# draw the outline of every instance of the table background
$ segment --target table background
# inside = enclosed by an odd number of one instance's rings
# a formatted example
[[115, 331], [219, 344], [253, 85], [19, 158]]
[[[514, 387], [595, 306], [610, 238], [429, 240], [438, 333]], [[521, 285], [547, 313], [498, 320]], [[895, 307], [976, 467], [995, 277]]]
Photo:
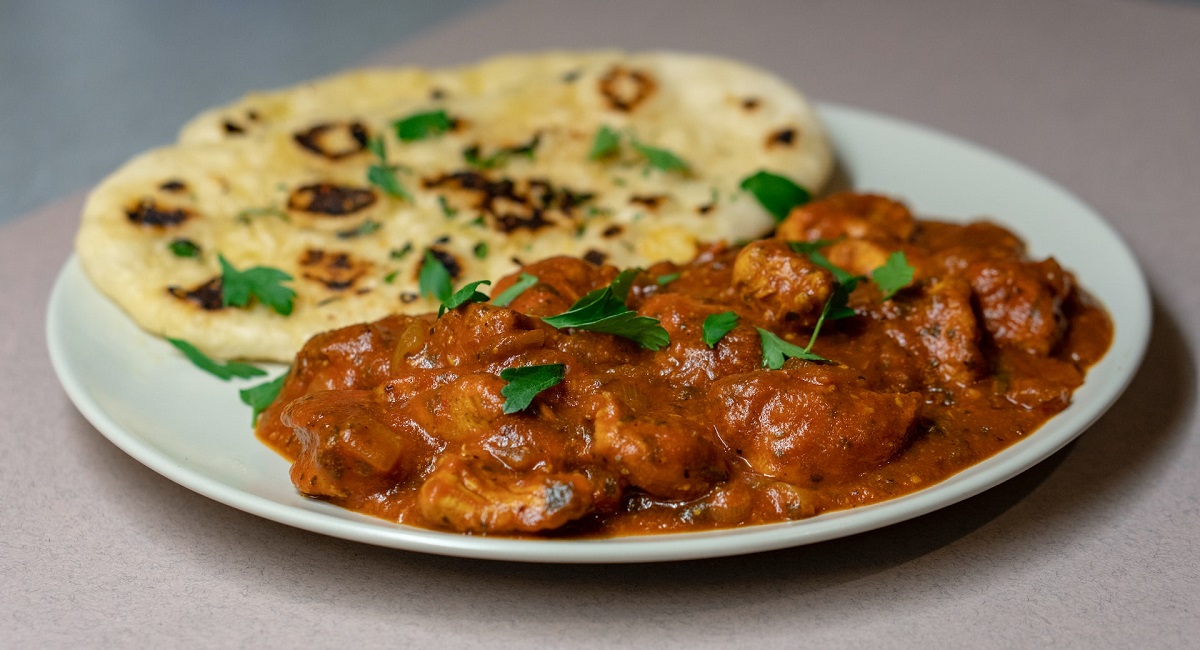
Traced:
[[[399, 647], [658, 646], [865, 647], [991, 646], [1002, 647], [1193, 647], [1200, 627], [1200, 432], [1196, 417], [1200, 295], [1200, 9], [1195, 3], [1116, 0], [710, 2], [501, 0], [487, 3], [356, 2], [74, 3], [5, 2], [0, 10], [0, 476], [0, 646], [29, 647], [390, 645]], [[975, 498], [904, 524], [834, 542], [744, 557], [643, 566], [542, 566], [445, 558], [370, 547], [291, 529], [209, 501], [162, 478], [118, 451], [81, 417], [58, 386], [45, 353], [44, 316], [50, 285], [69, 253], [83, 189], [142, 148], [167, 143], [189, 115], [258, 87], [283, 85], [358, 63], [456, 64], [501, 51], [614, 45], [633, 49], [672, 48], [732, 56], [774, 70], [815, 98], [890, 113], [976, 141], [1038, 169], [1086, 199], [1124, 235], [1145, 266], [1155, 297], [1154, 332], [1145, 364], [1124, 397], [1078, 441], [1028, 472]]]

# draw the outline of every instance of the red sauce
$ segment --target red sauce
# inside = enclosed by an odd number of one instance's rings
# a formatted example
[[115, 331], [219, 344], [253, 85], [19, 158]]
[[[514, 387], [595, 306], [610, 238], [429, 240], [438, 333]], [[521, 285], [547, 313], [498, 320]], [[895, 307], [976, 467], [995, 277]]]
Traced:
[[[981, 222], [964, 226], [914, 219], [904, 205], [878, 196], [844, 194], [795, 209], [773, 237], [738, 247], [714, 244], [686, 265], [659, 263], [638, 276], [626, 303], [640, 314], [659, 319], [671, 343], [655, 352], [619, 336], [549, 326], [541, 318], [563, 313], [582, 296], [613, 281], [618, 269], [573, 258], [550, 258], [522, 268], [540, 280], [505, 308], [477, 302], [437, 315], [395, 316], [318, 335], [300, 352], [279, 397], [259, 420], [258, 437], [293, 462], [291, 478], [301, 493], [368, 514], [416, 526], [478, 534], [523, 535], [619, 535], [700, 530], [797, 519], [892, 498], [934, 484], [1016, 442], [1069, 405], [1072, 393], [1112, 342], [1111, 322], [1053, 259], [1029, 261], [1019, 238], [997, 226]], [[806, 346], [836, 283], [832, 272], [787, 244], [795, 241], [818, 242], [819, 253], [848, 273], [866, 276], [900, 250], [914, 269], [914, 283], [887, 299], [874, 282], [860, 282], [848, 300], [854, 316], [824, 323], [812, 350], [831, 363], [789, 359], [778, 369], [765, 368], [760, 328], [800, 347]], [[505, 415], [502, 369], [542, 364], [564, 364], [564, 380], [537, 395], [528, 409]], [[739, 315], [738, 324], [711, 348], [702, 339], [705, 318], [729, 310]], [[516, 273], [496, 284], [495, 294], [513, 284]]]

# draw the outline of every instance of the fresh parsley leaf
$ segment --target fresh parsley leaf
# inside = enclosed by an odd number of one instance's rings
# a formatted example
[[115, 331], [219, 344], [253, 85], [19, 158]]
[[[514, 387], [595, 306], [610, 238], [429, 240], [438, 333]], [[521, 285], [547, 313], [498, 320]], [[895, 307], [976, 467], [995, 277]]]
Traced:
[[777, 221], [783, 221], [794, 207], [809, 202], [812, 194], [805, 188], [785, 177], [761, 170], [742, 180], [740, 187], [754, 195], [761, 205], [774, 216]]
[[738, 315], [732, 311], [728, 311], [721, 313], [708, 315], [703, 324], [703, 341], [710, 349], [715, 347], [715, 345], [737, 326], [739, 319]]
[[588, 158], [593, 161], [600, 160], [614, 155], [619, 151], [620, 133], [606, 125], [602, 125], [595, 134]]
[[200, 256], [201, 251], [200, 246], [191, 240], [182, 238], [171, 241], [168, 246], [171, 251], [175, 256], [188, 258]]
[[370, 234], [379, 230], [383, 226], [379, 222], [369, 219], [363, 221], [360, 225], [352, 229], [335, 232], [335, 236], [339, 239], [350, 239]]
[[511, 302], [525, 291], [539, 282], [538, 278], [531, 274], [522, 272], [516, 281], [506, 289], [495, 296], [492, 301], [493, 304], [502, 307], [507, 307]]
[[668, 150], [646, 145], [635, 140], [631, 142], [634, 149], [646, 158], [649, 167], [659, 169], [666, 172], [673, 172], [688, 173], [690, 169], [687, 163]]
[[[756, 328], [760, 336], [763, 360], [762, 366], [774, 370], [781, 369], [787, 357], [819, 362], [828, 362], [828, 360], [808, 350], [787, 342], [768, 331], [761, 328]], [[810, 341], [811, 346], [811, 340], [815, 340], [815, 335]]]
[[418, 113], [402, 119], [394, 121], [392, 125], [398, 139], [404, 142], [416, 141], [443, 134], [453, 129], [453, 121], [443, 109], [429, 112]]
[[872, 271], [872, 279], [883, 293], [883, 299], [887, 300], [900, 290], [912, 284], [915, 268], [908, 264], [904, 251], [896, 251], [890, 254], [884, 265]]
[[235, 268], [220, 254], [218, 258], [222, 271], [222, 303], [227, 306], [246, 307], [253, 296], [280, 315], [286, 316], [292, 313], [294, 306], [295, 291], [281, 283], [293, 280], [291, 275], [277, 268], [258, 266], [241, 271]]
[[223, 362], [212, 359], [191, 344], [183, 340], [167, 337], [168, 341], [179, 350], [197, 367], [223, 380], [228, 380], [234, 377], [245, 378], [266, 375], [266, 371], [252, 365], [232, 361]]
[[489, 251], [489, 247], [487, 242], [478, 242], [473, 249], [473, 253], [476, 258], [481, 260], [487, 258]]
[[625, 298], [634, 278], [641, 269], [627, 269], [619, 274], [610, 285], [590, 292], [575, 303], [564, 313], [542, 319], [557, 329], [572, 328], [611, 334], [632, 340], [647, 349], [658, 350], [669, 344], [669, 335], [658, 319], [638, 315], [625, 304]]
[[439, 206], [445, 218], [453, 218], [457, 215], [458, 211], [450, 206], [445, 196], [441, 195], [438, 195], [438, 200]]
[[487, 279], [466, 284], [461, 288], [453, 293], [448, 299], [443, 300], [443, 304], [439, 309], [439, 317], [447, 311], [455, 309], [463, 304], [474, 302], [486, 302], [490, 297], [476, 290], [478, 286], [492, 284]]
[[656, 279], [656, 284], [659, 286], [665, 286], [678, 279], [682, 275], [678, 272], [660, 275]]
[[473, 145], [466, 148], [462, 152], [465, 162], [470, 166], [481, 169], [492, 169], [504, 165], [511, 159], [515, 157], [524, 157], [532, 160], [536, 149], [540, 141], [540, 134], [536, 134], [528, 143], [509, 147], [502, 147], [487, 157], [481, 157], [480, 145]]
[[375, 137], [368, 142], [368, 148], [379, 161], [368, 168], [367, 179], [369, 183], [378, 187], [390, 196], [411, 201], [412, 197], [401, 184], [396, 175], [397, 166], [387, 165], [385, 144], [382, 137]]
[[242, 402], [250, 406], [253, 410], [251, 424], [256, 423], [260, 414], [274, 402], [281, 390], [289, 374], [285, 372], [275, 379], [240, 390], [239, 395]]
[[410, 242], [406, 242], [404, 246], [398, 249], [390, 250], [389, 257], [394, 260], [402, 260], [413, 251], [413, 244]]
[[565, 376], [565, 364], [548, 364], [507, 368], [501, 371], [500, 378], [509, 383], [501, 389], [501, 395], [507, 398], [503, 408], [504, 414], [511, 414], [527, 409], [537, 394], [560, 383]]
[[426, 250], [418, 279], [420, 293], [424, 296], [436, 299], [443, 304], [452, 296], [453, 292], [450, 273], [442, 263], [430, 250]]

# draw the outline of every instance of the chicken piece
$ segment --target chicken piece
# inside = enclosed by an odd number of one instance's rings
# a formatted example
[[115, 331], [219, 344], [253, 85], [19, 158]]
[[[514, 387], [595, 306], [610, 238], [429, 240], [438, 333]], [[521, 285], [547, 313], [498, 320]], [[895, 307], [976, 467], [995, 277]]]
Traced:
[[510, 417], [503, 414], [503, 407], [506, 399], [500, 392], [507, 383], [499, 377], [489, 373], [473, 373], [421, 393], [404, 405], [402, 415], [431, 436], [449, 443], [459, 443], [480, 438], [497, 427], [501, 420]]
[[516, 282], [522, 272], [538, 277], [538, 283], [525, 290], [509, 304], [512, 309], [526, 314], [543, 317], [557, 315], [569, 309], [572, 304], [592, 290], [605, 286], [617, 275], [617, 269], [609, 265], [598, 266], [580, 258], [561, 256], [544, 259], [525, 266], [518, 272], [500, 279], [496, 285], [492, 295], [498, 295]]
[[943, 381], [965, 385], [977, 380], [986, 368], [986, 361], [980, 347], [981, 331], [971, 304], [971, 287], [964, 279], [956, 277], [951, 277], [934, 283], [927, 288], [913, 310], [909, 312], [909, 322], [914, 326], [921, 341], [928, 352], [933, 365], [932, 372]]
[[[484, 303], [473, 303], [447, 312], [432, 324], [424, 346], [420, 351], [410, 354], [406, 361], [409, 366], [419, 368], [439, 366], [456, 366], [478, 360], [502, 358], [507, 350], [514, 354], [530, 347], [539, 347], [544, 343], [546, 327], [536, 320], [516, 311]], [[543, 329], [543, 334], [530, 335], [525, 333]]]
[[807, 486], [824, 481], [841, 481], [855, 477], [886, 462], [906, 444], [923, 397], [918, 393], [884, 393], [870, 390], [852, 369], [839, 367], [806, 364], [775, 371], [761, 371], [728, 377], [714, 383], [707, 397], [707, 413], [725, 444], [748, 462], [755, 472], [800, 486]]
[[814, 264], [805, 256], [794, 252], [784, 242], [777, 240], [759, 240], [746, 245], [735, 258], [732, 274], [732, 286], [742, 301], [747, 304], [749, 312], [761, 314], [763, 320], [773, 326], [785, 323], [808, 327], [814, 325], [834, 288], [835, 280], [830, 272]]
[[1049, 355], [1061, 340], [1066, 330], [1067, 320], [1062, 310], [1062, 303], [1072, 289], [1073, 283], [1070, 276], [1051, 258], [1039, 263], [1030, 263], [1014, 261], [996, 261], [973, 264], [965, 270], [980, 307], [985, 328], [997, 345], [1021, 350], [1043, 356]]
[[882, 196], [867, 194], [841, 193], [794, 208], [777, 229], [775, 238], [787, 241], [802, 241], [835, 240], [841, 238], [868, 239], [893, 246], [908, 241], [914, 232], [915, 222], [912, 214], [905, 205]]
[[609, 394], [601, 394], [597, 400], [593, 452], [621, 475], [628, 483], [652, 496], [674, 500], [690, 499], [702, 495], [726, 476], [727, 471], [718, 441], [714, 438], [710, 427], [701, 425], [676, 413], [660, 410], [634, 414]]
[[750, 325], [739, 325], [711, 348], [703, 340], [703, 324], [707, 317], [727, 310], [702, 303], [683, 294], [665, 293], [649, 297], [639, 310], [640, 314], [658, 319], [670, 336], [670, 345], [654, 353], [655, 364], [661, 377], [672, 385], [691, 387], [706, 391], [713, 380], [724, 375], [751, 371], [761, 365], [761, 347], [757, 333]]
[[371, 391], [338, 390], [317, 392], [292, 401], [282, 414], [282, 422], [295, 431], [301, 449], [291, 469], [291, 480], [299, 491], [308, 496], [331, 498], [380, 493], [417, 472], [428, 462], [433, 450], [418, 431], [406, 426], [392, 426]]
[[479, 462], [464, 456], [447, 456], [424, 482], [418, 492], [418, 506], [423, 516], [432, 524], [467, 533], [529, 533], [556, 529], [587, 514], [592, 509], [594, 488], [584, 474], [576, 472], [517, 472]]
[[277, 398], [259, 417], [256, 434], [266, 444], [292, 461], [300, 452], [300, 444], [291, 428], [282, 423], [281, 416], [286, 406], [298, 397], [318, 391], [368, 389], [387, 379], [392, 369], [390, 352], [405, 330], [414, 324], [431, 322], [432, 318], [395, 315], [372, 323], [353, 325], [318, 334], [308, 341], [300, 351]]

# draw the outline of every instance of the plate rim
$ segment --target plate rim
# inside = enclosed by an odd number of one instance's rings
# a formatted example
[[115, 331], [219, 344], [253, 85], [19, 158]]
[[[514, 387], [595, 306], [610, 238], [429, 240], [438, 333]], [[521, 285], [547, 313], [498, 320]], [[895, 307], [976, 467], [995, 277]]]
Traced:
[[[52, 367], [65, 392], [84, 418], [123, 452], [164, 477], [192, 491], [229, 506], [266, 519], [319, 534], [396, 549], [467, 558], [546, 563], [624, 563], [686, 560], [746, 554], [810, 544], [861, 533], [922, 516], [966, 499], [1009, 480], [1040, 463], [1083, 433], [1119, 399], [1134, 378], [1146, 354], [1152, 325], [1150, 294], [1143, 269], [1126, 241], [1100, 213], [1071, 192], [1035, 169], [979, 144], [932, 127], [874, 111], [833, 103], [818, 103], [817, 108], [827, 126], [837, 122], [867, 121], [942, 141], [997, 161], [1033, 178], [1082, 209], [1126, 258], [1133, 273], [1130, 279], [1138, 313], [1123, 316], [1134, 325], [1133, 331], [1115, 330], [1110, 356], [1119, 341], [1128, 344], [1127, 367], [1118, 376], [1120, 380], [1086, 408], [1075, 408], [1075, 403], [1029, 436], [981, 462], [924, 489], [876, 504], [828, 513], [804, 520], [710, 531], [603, 538], [539, 539], [474, 536], [415, 528], [345, 511], [329, 504], [321, 510], [305, 509], [233, 487], [186, 465], [124, 427], [89, 393], [73, 372], [64, 341], [62, 310], [66, 308], [70, 283], [86, 276], [73, 252], [57, 275], [47, 306], [45, 333]], [[1051, 423], [1069, 422], [1068, 431], [1053, 437], [1038, 436]], [[835, 128], [830, 128], [830, 138], [836, 140]]]

